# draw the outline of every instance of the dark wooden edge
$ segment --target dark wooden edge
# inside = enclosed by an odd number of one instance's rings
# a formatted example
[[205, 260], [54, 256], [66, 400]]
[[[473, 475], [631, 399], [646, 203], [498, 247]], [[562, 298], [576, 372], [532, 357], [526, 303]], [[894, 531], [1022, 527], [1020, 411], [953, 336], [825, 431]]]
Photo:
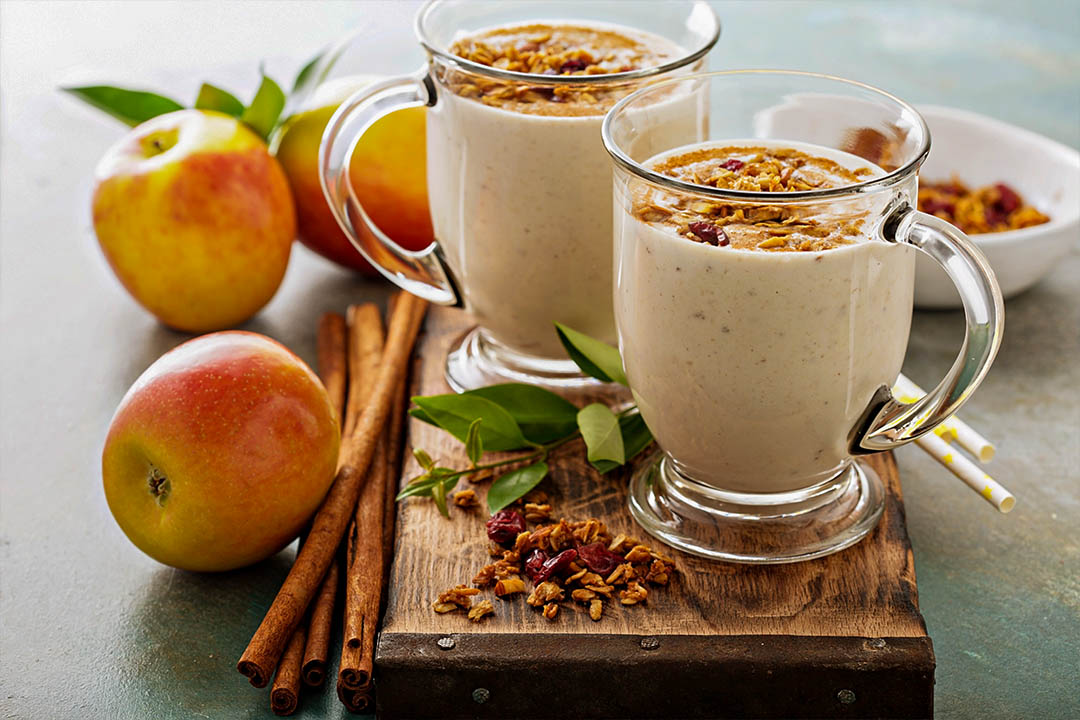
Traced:
[[377, 710], [379, 718], [833, 718], [932, 718], [935, 659], [930, 638], [878, 638], [757, 635], [735, 636], [652, 636], [552, 634], [470, 634], [449, 635], [382, 633], [376, 653]]

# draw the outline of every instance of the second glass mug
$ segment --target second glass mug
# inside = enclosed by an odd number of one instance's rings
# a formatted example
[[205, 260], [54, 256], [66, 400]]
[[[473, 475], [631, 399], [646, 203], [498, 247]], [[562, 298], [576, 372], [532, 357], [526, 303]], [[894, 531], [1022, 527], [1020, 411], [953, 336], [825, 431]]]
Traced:
[[[462, 391], [501, 382], [527, 382], [565, 393], [587, 388], [596, 381], [584, 377], [564, 353], [553, 327], [556, 321], [612, 343], [615, 338], [612, 298], [611, 169], [599, 132], [604, 112], [618, 98], [656, 79], [685, 75], [699, 69], [720, 34], [719, 20], [705, 2], [635, 3], [470, 2], [459, 0], [431, 0], [417, 13], [416, 33], [430, 60], [418, 75], [389, 80], [364, 89], [345, 101], [328, 124], [319, 153], [324, 194], [346, 236], [381, 273], [404, 289], [438, 304], [465, 306], [479, 326], [461, 338], [447, 358], [446, 377], [453, 390]], [[649, 33], [678, 46], [682, 53], [660, 65], [607, 75], [567, 76], [511, 72], [452, 55], [448, 47], [463, 33], [535, 22], [615, 25]], [[419, 253], [403, 250], [372, 223], [351, 189], [348, 164], [357, 140], [377, 119], [394, 110], [427, 105], [427, 172], [432, 221], [437, 241]], [[485, 104], [462, 88], [557, 90], [569, 88], [612, 99], [585, 116], [519, 113]], [[697, 116], [694, 97], [683, 97], [671, 111], [673, 133]]]
[[[930, 134], [921, 116], [900, 99], [860, 83], [809, 73], [774, 71], [730, 71], [660, 82], [623, 99], [607, 114], [602, 134], [615, 165], [616, 318], [624, 367], [636, 401], [661, 450], [630, 482], [631, 513], [648, 532], [687, 552], [716, 559], [754, 563], [792, 562], [826, 555], [854, 544], [876, 526], [885, 504], [882, 481], [858, 456], [894, 448], [929, 432], [958, 409], [982, 381], [999, 347], [1003, 326], [1003, 302], [994, 276], [982, 254], [955, 226], [915, 210], [918, 170], [930, 149]], [[695, 185], [655, 171], [652, 163], [692, 149], [713, 146], [738, 156], [730, 147], [791, 147], [869, 173], [853, 184], [776, 193]], [[960, 354], [944, 379], [921, 400], [906, 405], [889, 392], [905, 356], [911, 319], [916, 251], [926, 253], [945, 269], [963, 298], [967, 326]], [[763, 222], [771, 242], [787, 233], [780, 222], [850, 229], [856, 240], [831, 249], [780, 251], [713, 246], [677, 233], [678, 223], [725, 224], [733, 218], [740, 224]], [[680, 88], [712, 99], [697, 129], [677, 138], [656, 129], [665, 119], [645, 111], [657, 96]]]

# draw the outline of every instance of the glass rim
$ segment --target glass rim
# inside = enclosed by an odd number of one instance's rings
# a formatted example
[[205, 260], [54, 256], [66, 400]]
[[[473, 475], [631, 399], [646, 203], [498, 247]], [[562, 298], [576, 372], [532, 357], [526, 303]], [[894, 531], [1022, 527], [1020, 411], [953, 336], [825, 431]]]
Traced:
[[[649, 84], [619, 100], [608, 112], [603, 120], [601, 132], [605, 148], [618, 167], [654, 184], [676, 191], [729, 200], [744, 201], [759, 201], [771, 204], [840, 197], [858, 193], [872, 192], [891, 187], [917, 171], [930, 152], [931, 139], [928, 125], [922, 116], [913, 106], [888, 92], [868, 84], [828, 74], [803, 71], [767, 69], [744, 69], [697, 73]], [[727, 76], [747, 76], [751, 75], [785, 76], [822, 79], [869, 91], [886, 98], [915, 117], [923, 133], [923, 143], [914, 157], [902, 166], [881, 176], [844, 186], [832, 188], [779, 193], [771, 192], [724, 189], [690, 183], [654, 172], [630, 158], [611, 136], [613, 121], [633, 102], [647, 93], [676, 83]]]
[[719, 40], [722, 27], [721, 22], [714, 9], [702, 0], [688, 0], [689, 4], [706, 8], [714, 21], [714, 30], [704, 43], [694, 51], [664, 64], [625, 72], [579, 76], [540, 75], [532, 73], [505, 70], [480, 64], [452, 54], [435, 46], [429, 38], [425, 28], [425, 21], [434, 9], [445, 4], [447, 0], [427, 0], [415, 16], [414, 31], [421, 46], [432, 56], [457, 69], [505, 81], [523, 82], [533, 85], [592, 85], [613, 84], [661, 75], [690, 65], [707, 55]]

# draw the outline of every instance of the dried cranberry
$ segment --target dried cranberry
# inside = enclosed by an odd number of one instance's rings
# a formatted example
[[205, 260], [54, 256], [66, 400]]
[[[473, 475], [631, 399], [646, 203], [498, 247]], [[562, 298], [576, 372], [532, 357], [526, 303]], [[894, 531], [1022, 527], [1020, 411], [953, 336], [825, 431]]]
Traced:
[[1003, 212], [996, 204], [986, 205], [984, 209], [984, 217], [987, 224], [992, 227], [997, 225], [1006, 223], [1007, 219], [1007, 213]]
[[689, 230], [702, 241], [711, 245], [722, 247], [729, 245], [729, 239], [723, 229], [716, 225], [709, 222], [700, 221], [688, 224]]
[[578, 548], [578, 555], [587, 567], [592, 571], [601, 575], [606, 576], [612, 572], [623, 560], [620, 556], [606, 548], [603, 543], [597, 542]]
[[746, 164], [742, 161], [737, 159], [729, 159], [721, 165], [721, 167], [732, 172], [736, 172], [742, 168]]
[[939, 213], [944, 213], [951, 218], [955, 212], [955, 204], [951, 202], [931, 198], [924, 200], [921, 210], [926, 213], [936, 215]]
[[567, 73], [585, 70], [587, 65], [583, 60], [574, 58], [565, 61], [560, 67], [560, 71], [563, 73]]
[[1023, 204], [1018, 194], [1007, 185], [999, 183], [994, 186], [998, 194], [999, 198], [996, 204], [1006, 214], [1012, 213]]
[[534, 567], [531, 573], [529, 567], [533, 559], [532, 555], [527, 563], [526, 571], [532, 581], [537, 584], [547, 581], [553, 576], [567, 570], [572, 562], [576, 559], [578, 554], [576, 550], [572, 549], [562, 551], [558, 554], [543, 561], [539, 568]]
[[487, 536], [493, 541], [499, 544], [506, 544], [514, 541], [519, 533], [525, 531], [526, 525], [524, 517], [514, 509], [504, 509], [491, 516], [486, 524]]
[[538, 584], [540, 581], [536, 579], [542, 571], [544, 563], [548, 561], [549, 557], [547, 553], [540, 549], [536, 549], [528, 557], [525, 564], [525, 573], [534, 584]]
[[554, 88], [546, 86], [535, 85], [533, 86], [527, 86], [527, 90], [538, 94], [550, 100], [556, 100], [554, 93]]

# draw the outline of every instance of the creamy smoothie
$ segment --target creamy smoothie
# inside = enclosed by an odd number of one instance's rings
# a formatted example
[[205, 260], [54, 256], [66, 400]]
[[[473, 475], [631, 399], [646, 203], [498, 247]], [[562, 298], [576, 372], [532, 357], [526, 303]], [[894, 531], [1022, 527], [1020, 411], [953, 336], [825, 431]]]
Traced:
[[[517, 352], [551, 358], [566, 358], [552, 327], [556, 320], [613, 343], [611, 169], [599, 132], [605, 111], [637, 85], [559, 86], [503, 82], [456, 70], [446, 70], [438, 103], [428, 112], [427, 147], [429, 197], [435, 233], [460, 281], [467, 308], [492, 338]], [[461, 37], [450, 52], [491, 67], [546, 76], [556, 75], [590, 77], [665, 64], [683, 55], [682, 49], [662, 37], [623, 27], [572, 23], [501, 27]], [[663, 131], [684, 141], [697, 116], [685, 95], [658, 102], [656, 111], [670, 115], [670, 129]]]
[[777, 205], [738, 205], [680, 195], [639, 182], [620, 189], [629, 195], [616, 205], [617, 312], [621, 349], [631, 387], [649, 428], [682, 473], [709, 485], [735, 492], [768, 493], [802, 489], [841, 470], [849, 455], [844, 439], [881, 385], [891, 385], [899, 373], [906, 348], [912, 311], [914, 250], [872, 239], [886, 199], [873, 195], [799, 205], [783, 201], [784, 192], [847, 186], [883, 172], [860, 158], [827, 148], [795, 143], [767, 144], [755, 141], [683, 147], [655, 158], [645, 165], [660, 173], [705, 186], [777, 193]]

